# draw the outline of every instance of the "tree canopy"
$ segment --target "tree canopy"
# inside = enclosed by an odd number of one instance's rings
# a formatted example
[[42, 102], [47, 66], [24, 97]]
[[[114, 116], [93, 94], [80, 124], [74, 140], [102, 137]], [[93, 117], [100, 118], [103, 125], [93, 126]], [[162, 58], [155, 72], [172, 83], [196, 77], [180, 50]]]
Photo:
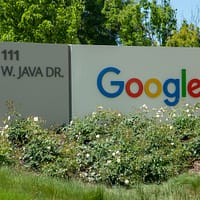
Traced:
[[200, 34], [199, 27], [195, 27], [193, 24], [189, 24], [185, 21], [184, 20], [181, 26], [179, 31], [175, 31], [173, 35], [169, 38], [166, 45], [168, 46], [179, 47], [199, 47], [200, 43]]
[[79, 42], [77, 34], [78, 30], [81, 20], [81, 15], [84, 9], [84, 3], [80, 0], [67, 0], [69, 1], [61, 0], [36, 0], [32, 1], [28, 0], [1, 0], [0, 23], [0, 35], [1, 40], [8, 41], [26, 41], [35, 42], [58, 43], [77, 43]]
[[[51, 43], [93, 44], [116, 45], [116, 40], [120, 38], [123, 45], [154, 46], [174, 46], [178, 45], [185, 46], [199, 46], [199, 35], [198, 28], [192, 24], [187, 26], [183, 24], [179, 30], [177, 27], [176, 10], [171, 7], [170, 0], [163, 0], [159, 1], [155, 0], [33, 0], [0, 0], [0, 41], [17, 41]], [[181, 38], [184, 31], [187, 36], [189, 41], [184, 40], [177, 42], [177, 37]], [[190, 42], [191, 38], [196, 42]]]

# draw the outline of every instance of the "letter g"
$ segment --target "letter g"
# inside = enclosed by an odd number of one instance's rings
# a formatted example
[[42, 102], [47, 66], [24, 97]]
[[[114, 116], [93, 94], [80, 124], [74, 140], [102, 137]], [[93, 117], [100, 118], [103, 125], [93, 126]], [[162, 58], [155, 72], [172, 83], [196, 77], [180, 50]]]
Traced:
[[105, 90], [102, 83], [103, 78], [106, 73], [112, 72], [116, 74], [119, 74], [120, 72], [120, 70], [114, 67], [108, 67], [104, 69], [99, 73], [97, 80], [97, 86], [100, 92], [105, 96], [110, 98], [114, 98], [120, 95], [122, 92], [124, 88], [124, 81], [111, 81], [110, 84], [112, 86], [118, 86], [118, 90], [117, 91], [112, 93]]

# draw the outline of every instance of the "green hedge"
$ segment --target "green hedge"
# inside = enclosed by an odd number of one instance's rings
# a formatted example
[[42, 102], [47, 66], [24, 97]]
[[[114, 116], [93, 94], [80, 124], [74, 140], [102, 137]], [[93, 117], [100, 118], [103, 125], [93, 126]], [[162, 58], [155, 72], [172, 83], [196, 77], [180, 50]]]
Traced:
[[0, 163], [6, 163], [9, 159], [18, 166], [27, 168], [51, 176], [61, 177], [68, 179], [75, 178], [86, 182], [95, 183], [102, 183], [110, 185], [123, 185], [128, 187], [136, 183], [160, 183], [186, 171], [191, 167], [193, 161], [200, 158], [200, 129], [199, 131], [200, 118], [198, 115], [199, 105], [191, 106], [187, 104], [183, 106], [175, 109], [167, 109], [161, 108], [150, 112], [145, 104], [136, 112], [126, 115], [119, 112], [98, 107], [96, 111], [88, 115], [83, 118], [75, 119], [68, 125], [64, 125], [51, 129], [47, 129], [43, 128], [40, 118], [34, 116], [23, 118], [19, 115], [12, 114], [4, 121], [5, 125], [3, 128], [0, 140], [1, 140], [0, 155]]

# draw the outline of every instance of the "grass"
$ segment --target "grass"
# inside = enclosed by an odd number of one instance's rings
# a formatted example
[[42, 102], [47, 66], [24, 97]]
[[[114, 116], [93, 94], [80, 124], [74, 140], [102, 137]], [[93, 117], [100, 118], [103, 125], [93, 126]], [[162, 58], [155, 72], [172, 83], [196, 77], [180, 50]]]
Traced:
[[113, 188], [106, 188], [105, 186], [84, 184], [76, 181], [66, 181], [48, 177], [41, 176], [36, 174], [24, 172], [19, 172], [10, 168], [2, 167], [4, 168], [0, 168], [0, 199], [5, 200], [162, 200], [200, 200], [200, 175], [192, 175], [186, 174], [180, 176], [160, 185], [141, 185], [135, 185], [133, 188], [129, 189], [115, 187]]
[[10, 169], [6, 168], [2, 168], [0, 171], [0, 199], [21, 199], [28, 200], [32, 199], [37, 200], [58, 200], [65, 199], [74, 200], [78, 199], [82, 200], [89, 199], [98, 199], [101, 194], [101, 187], [86, 187], [79, 183], [71, 181], [68, 182], [51, 178], [38, 176], [38, 175], [23, 173], [18, 173], [14, 172]]

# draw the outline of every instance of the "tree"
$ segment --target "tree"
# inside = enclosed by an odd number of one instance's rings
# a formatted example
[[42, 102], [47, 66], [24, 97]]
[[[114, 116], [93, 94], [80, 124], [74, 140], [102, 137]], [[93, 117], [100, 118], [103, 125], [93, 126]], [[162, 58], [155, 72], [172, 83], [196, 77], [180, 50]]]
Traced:
[[157, 43], [160, 45], [165, 45], [168, 38], [176, 27], [175, 11], [170, 7], [170, 0], [162, 0], [162, 4], [157, 4], [157, 0], [73, 0], [0, 0], [0, 40], [7, 41], [24, 41], [35, 42], [58, 43], [72, 43], [93, 44], [116, 45], [116, 39], [119, 37], [124, 45], [154, 45]]
[[104, 6], [105, 0], [85, 0], [84, 10], [81, 16], [81, 21], [80, 28], [78, 34], [81, 43], [86, 44], [107, 44], [107, 45], [111, 44], [115, 44], [115, 41], [112, 34], [106, 29], [104, 25], [106, 20], [105, 16], [102, 12]]
[[105, 0], [104, 7], [102, 11], [102, 12], [105, 16], [106, 20], [105, 23], [105, 27], [110, 34], [115, 38], [119, 36], [124, 46], [125, 45], [149, 45], [151, 44], [150, 40], [146, 37], [145, 29], [143, 24], [144, 16], [141, 10], [141, 8], [140, 4], [132, 0], [128, 1], [114, 0]]
[[[170, 0], [162, 0], [160, 5], [157, 2], [157, 0], [151, 0], [153, 1], [149, 3], [149, 6], [144, 7], [144, 10], [147, 16], [145, 16], [146, 20], [145, 26], [146, 28], [148, 37], [153, 41], [157, 41], [159, 45], [164, 46], [166, 45], [167, 39], [173, 32], [177, 27], [176, 10], [172, 9], [170, 5]], [[144, 3], [148, 0], [142, 0], [140, 1]], [[149, 18], [149, 23], [148, 21]]]
[[200, 45], [200, 34], [199, 27], [197, 27], [192, 24], [187, 24], [186, 20], [185, 22], [184, 20], [179, 31], [175, 31], [173, 35], [172, 36], [168, 38], [168, 40], [166, 44], [167, 46], [180, 47], [199, 47]]
[[154, 45], [157, 43], [163, 46], [165, 45], [168, 37], [172, 34], [173, 30], [176, 30], [176, 22], [177, 24], [176, 15], [176, 11], [171, 8], [170, 4], [170, 0], [162, 0], [161, 4], [157, 4], [157, 0], [150, 1], [148, 0], [133, 1], [135, 0], [124, 1], [116, 0], [105, 0], [104, 8], [103, 13], [106, 19], [105, 26], [112, 35], [120, 35], [121, 41], [122, 39], [123, 44], [128, 45]]
[[81, 14], [83, 10], [83, 4], [82, 0], [37, 0], [33, 1], [27, 0], [1, 0], [0, 5], [1, 9], [0, 14], [0, 29], [1, 27], [0, 36], [0, 40], [9, 41], [24, 41], [35, 42], [58, 43], [79, 43], [78, 35], [78, 31], [81, 18]]
[[143, 22], [144, 20], [144, 16], [142, 12], [141, 13], [141, 8], [139, 4], [135, 4], [133, 5], [129, 4], [124, 7], [124, 9], [120, 12], [118, 20], [120, 25], [120, 27], [119, 34], [124, 45], [147, 46], [151, 45], [151, 40], [147, 37], [146, 36], [146, 32], [145, 27]]

